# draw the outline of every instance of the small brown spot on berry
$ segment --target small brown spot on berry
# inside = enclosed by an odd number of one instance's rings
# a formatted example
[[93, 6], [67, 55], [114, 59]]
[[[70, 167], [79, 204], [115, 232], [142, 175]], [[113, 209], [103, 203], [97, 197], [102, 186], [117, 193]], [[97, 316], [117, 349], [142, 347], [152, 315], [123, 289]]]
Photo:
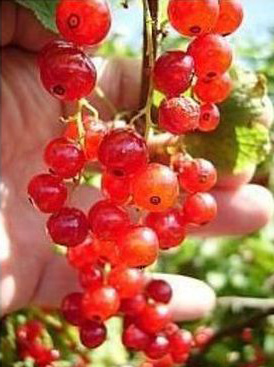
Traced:
[[63, 86], [59, 85], [57, 85], [53, 87], [53, 92], [55, 95], [62, 96], [65, 94], [65, 90]]
[[204, 119], [202, 120], [209, 121], [210, 117], [210, 114], [208, 113], [204, 113], [202, 117]]
[[150, 199], [151, 204], [155, 205], [159, 205], [161, 202], [161, 198], [158, 196], [152, 196]]
[[69, 18], [68, 19], [68, 26], [73, 29], [78, 27], [80, 23], [80, 19], [78, 15], [76, 14], [71, 14]]
[[191, 33], [195, 34], [199, 34], [201, 31], [201, 27], [199, 26], [193, 26], [189, 29]]

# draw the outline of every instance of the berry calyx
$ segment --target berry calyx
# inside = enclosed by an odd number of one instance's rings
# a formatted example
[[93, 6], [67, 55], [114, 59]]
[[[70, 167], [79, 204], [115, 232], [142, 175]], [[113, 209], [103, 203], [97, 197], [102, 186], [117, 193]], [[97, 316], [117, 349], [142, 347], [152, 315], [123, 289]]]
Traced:
[[211, 103], [208, 103], [201, 105], [200, 112], [200, 117], [198, 129], [203, 132], [209, 132], [215, 130], [218, 126], [220, 122], [220, 112], [218, 108], [215, 104]]
[[32, 178], [28, 186], [28, 193], [32, 203], [42, 212], [47, 213], [52, 213], [57, 211], [61, 209], [65, 202], [67, 198], [67, 189], [59, 177], [48, 174], [41, 174]]
[[47, 228], [50, 235], [54, 243], [70, 247], [75, 246], [83, 242], [86, 238], [88, 234], [88, 224], [87, 219], [84, 213], [76, 208], [72, 208], [64, 207], [60, 211], [56, 213], [51, 215], [47, 222]]
[[189, 55], [182, 51], [176, 50], [178, 51], [168, 51], [160, 56], [156, 61], [153, 72], [154, 87], [159, 91], [169, 97], [176, 97], [186, 91], [190, 86], [194, 73], [194, 63], [193, 58]]
[[155, 301], [155, 302], [164, 303], [166, 304], [169, 303], [172, 297], [172, 289], [170, 285], [165, 281], [160, 279], [158, 280], [154, 279], [149, 282], [146, 287], [146, 292], [147, 296]]
[[158, 119], [159, 127], [164, 130], [176, 135], [180, 135], [191, 132], [197, 128], [199, 123], [200, 114], [200, 110], [199, 106], [192, 98], [186, 97], [174, 97], [174, 98], [163, 100], [159, 108], [159, 112]]
[[80, 339], [83, 345], [87, 347], [92, 349], [97, 347], [104, 343], [105, 339], [106, 341], [107, 332], [106, 328], [104, 324], [96, 320], [86, 320], [82, 325], [80, 329]]

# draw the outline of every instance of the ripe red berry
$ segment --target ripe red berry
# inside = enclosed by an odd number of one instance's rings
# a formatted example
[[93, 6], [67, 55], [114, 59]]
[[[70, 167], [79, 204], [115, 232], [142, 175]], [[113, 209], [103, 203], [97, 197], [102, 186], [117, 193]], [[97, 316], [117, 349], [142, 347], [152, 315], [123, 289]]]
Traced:
[[94, 266], [87, 266], [81, 269], [79, 273], [79, 281], [82, 287], [84, 288], [88, 288], [89, 290], [93, 290], [102, 286], [103, 284], [104, 278], [103, 271], [97, 266], [92, 265]]
[[145, 350], [145, 349], [149, 343], [150, 339], [150, 336], [133, 324], [130, 324], [124, 331], [122, 337], [123, 344], [128, 348], [137, 351], [141, 351]]
[[170, 336], [169, 335], [169, 339], [171, 350], [171, 354], [174, 362], [180, 364], [186, 362], [190, 353], [193, 341], [193, 339], [191, 333], [186, 330], [180, 330]]
[[171, 209], [167, 211], [159, 213], [151, 213], [146, 217], [145, 222], [146, 225], [154, 230], [158, 237], [161, 250], [166, 250], [173, 247], [180, 245], [183, 241], [185, 237], [185, 227], [181, 223], [181, 213], [176, 209]]
[[101, 184], [102, 186], [102, 190], [106, 196], [108, 196], [111, 201], [116, 204], [120, 205], [124, 204], [128, 202], [130, 198], [130, 180], [126, 177], [118, 177], [110, 173], [106, 172], [104, 172], [102, 178]]
[[204, 1], [196, 0], [189, 1], [175, 0], [169, 0], [168, 11], [168, 17], [171, 24], [177, 31], [183, 35], [188, 36], [197, 36], [203, 34], [209, 33], [214, 26], [217, 20], [219, 12], [219, 7], [218, 0], [202, 0]]
[[214, 78], [223, 74], [228, 70], [231, 65], [233, 56], [231, 47], [230, 46], [226, 39], [219, 35], [215, 34], [207, 34], [197, 38], [191, 42], [188, 48], [188, 54], [192, 56], [194, 60], [195, 70], [196, 75], [200, 78]]
[[212, 328], [208, 327], [201, 327], [195, 332], [194, 337], [194, 341], [195, 347], [200, 348], [202, 348], [206, 346], [214, 335], [214, 331]]
[[176, 50], [178, 51], [168, 51], [162, 55], [156, 60], [153, 73], [154, 85], [156, 89], [164, 94], [169, 97], [174, 97], [178, 96], [187, 90], [190, 86], [193, 77], [194, 71], [194, 63], [193, 58], [189, 55], [182, 51]]
[[215, 200], [213, 196], [207, 193], [196, 193], [198, 194], [191, 195], [187, 197], [184, 203], [184, 212], [186, 220], [190, 223], [199, 224], [197, 225], [202, 225], [206, 224], [211, 221], [216, 217], [217, 211], [217, 205]]
[[201, 106], [200, 112], [200, 117], [198, 129], [201, 131], [205, 132], [209, 132], [215, 130], [218, 126], [220, 122], [220, 112], [218, 108], [215, 104], [211, 103], [206, 103]]
[[171, 320], [172, 317], [171, 312], [167, 306], [163, 304], [147, 304], [147, 305], [139, 316], [137, 320], [137, 325], [144, 331], [148, 333], [156, 333], [162, 331]]
[[88, 217], [90, 227], [92, 231], [99, 239], [106, 240], [115, 240], [119, 234], [127, 228], [130, 224], [130, 219], [128, 214], [123, 208], [119, 207], [107, 200], [102, 200], [93, 205], [89, 212]]
[[134, 179], [132, 183], [132, 191], [135, 204], [141, 208], [153, 212], [162, 212], [168, 209], [174, 205], [178, 197], [179, 191], [179, 186], [176, 174], [168, 167], [164, 165], [156, 163], [152, 163], [148, 165], [147, 169], [143, 171], [136, 177]]
[[239, 0], [219, 0], [220, 7], [220, 11], [218, 19], [213, 29], [213, 33], [218, 33], [224, 35], [228, 35], [236, 31], [242, 23], [244, 14], [243, 13], [243, 6]]
[[81, 326], [80, 331], [80, 339], [83, 345], [87, 347], [88, 348], [96, 348], [101, 345], [103, 344], [106, 339], [107, 335], [107, 332], [106, 328], [104, 324], [96, 320], [86, 320], [84, 324]]
[[83, 168], [85, 163], [85, 158], [83, 152], [74, 144], [70, 142], [64, 138], [58, 138], [51, 141], [47, 146], [44, 153], [44, 159], [46, 163], [54, 173], [58, 175], [63, 178], [72, 178], [79, 174]]
[[119, 246], [116, 241], [111, 241], [101, 240], [97, 242], [99, 242], [100, 252], [100, 256], [99, 261], [103, 263], [108, 263], [112, 265], [112, 266], [116, 266], [117, 264], [121, 263]]
[[220, 103], [227, 99], [231, 92], [233, 86], [232, 81], [228, 74], [223, 74], [222, 76], [211, 79], [198, 79], [198, 80], [193, 89], [195, 94], [201, 101], [211, 103]]
[[191, 193], [202, 192], [209, 191], [216, 184], [217, 180], [217, 174], [216, 170], [214, 166], [211, 162], [204, 159], [194, 159], [192, 160], [186, 160], [184, 164], [181, 166], [181, 170], [179, 174], [179, 181], [182, 188], [184, 190]]
[[103, 286], [92, 291], [88, 291], [84, 294], [83, 299], [83, 304], [82, 302], [84, 316], [88, 319], [93, 319], [98, 317], [102, 320], [105, 320], [115, 315], [119, 309], [120, 303], [118, 292], [113, 287], [107, 286]]
[[142, 312], [146, 305], [146, 300], [143, 294], [139, 294], [135, 296], [130, 298], [123, 299], [121, 300], [120, 311], [125, 314], [129, 316], [132, 316], [137, 317], [135, 316]]
[[169, 353], [170, 345], [169, 340], [163, 335], [156, 335], [151, 338], [151, 339], [145, 349], [145, 352], [146, 356], [152, 359], [159, 359], [163, 357]]
[[100, 249], [98, 241], [97, 241], [90, 236], [88, 236], [84, 242], [80, 244], [75, 247], [72, 247], [68, 248], [67, 257], [69, 264], [74, 267], [78, 269], [81, 269], [87, 266], [89, 266], [96, 263], [99, 257], [99, 253]]
[[89, 161], [94, 161], [98, 160], [98, 155], [99, 147], [107, 131], [107, 127], [106, 126], [102, 121], [96, 120], [90, 118], [85, 120], [85, 130], [84, 151], [86, 158]]
[[150, 265], [156, 261], [158, 255], [159, 247], [159, 242], [157, 236], [153, 230], [147, 227], [139, 226], [134, 226], [136, 227], [129, 228], [123, 235], [119, 243], [120, 245], [120, 253], [122, 261], [129, 267], [142, 267]]
[[69, 294], [63, 299], [61, 306], [61, 311], [64, 317], [69, 323], [73, 325], [78, 326], [83, 322], [82, 309], [82, 304], [83, 294], [81, 293], [75, 293], [77, 292]]
[[111, 15], [107, 0], [60, 0], [56, 12], [56, 20], [57, 26], [60, 32], [65, 39], [79, 45], [94, 45], [102, 41], [106, 37], [111, 25]]
[[89, 95], [95, 86], [97, 75], [95, 67], [90, 59], [83, 52], [73, 45], [62, 41], [53, 41], [42, 50], [39, 58], [40, 74], [41, 80], [46, 90], [57, 98], [66, 101], [73, 101]]
[[71, 246], [75, 246], [83, 242], [86, 238], [88, 234], [88, 223], [85, 214], [81, 211], [77, 209], [73, 208], [64, 207], [58, 212], [50, 216], [47, 223], [47, 228], [50, 235], [54, 243], [70, 247]]
[[108, 276], [108, 284], [114, 287], [118, 291], [120, 298], [130, 298], [135, 296], [139, 294], [143, 290], [145, 283], [145, 277], [142, 271], [138, 269], [131, 268], [127, 268], [123, 266], [115, 268], [111, 270]]
[[173, 134], [180, 135], [190, 132], [194, 130], [198, 127], [200, 114], [200, 108], [198, 104], [191, 98], [187, 97], [174, 97], [174, 98], [163, 100], [159, 108], [158, 122], [160, 128]]
[[148, 162], [148, 151], [145, 140], [134, 131], [127, 129], [114, 129], [107, 134], [102, 141], [99, 150], [98, 156], [99, 160], [106, 168], [110, 172], [114, 175], [120, 177], [136, 174], [141, 170], [145, 168]]
[[59, 177], [48, 174], [41, 174], [32, 178], [28, 186], [28, 193], [32, 203], [41, 211], [45, 213], [52, 213], [57, 211], [61, 209], [65, 202], [67, 198], [67, 189]]
[[169, 303], [172, 297], [172, 290], [171, 286], [166, 282], [167, 281], [154, 279], [149, 282], [146, 287], [146, 292], [147, 296], [151, 298], [155, 301], [161, 303], [165, 303], [165, 304]]

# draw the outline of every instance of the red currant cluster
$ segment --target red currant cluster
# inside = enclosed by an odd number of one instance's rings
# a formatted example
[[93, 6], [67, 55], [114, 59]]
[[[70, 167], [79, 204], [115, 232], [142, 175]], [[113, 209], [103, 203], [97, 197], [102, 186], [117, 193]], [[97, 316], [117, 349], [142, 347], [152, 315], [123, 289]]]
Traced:
[[51, 365], [55, 361], [59, 359], [59, 352], [55, 349], [50, 348], [45, 346], [40, 340], [43, 332], [43, 327], [41, 323], [37, 321], [33, 320], [34, 321], [29, 321], [25, 324], [19, 327], [16, 332], [16, 338], [18, 353], [20, 358], [24, 359], [29, 357], [33, 359], [35, 363], [38, 367], [46, 367]]
[[[89, 95], [96, 83], [96, 69], [81, 47], [95, 45], [106, 36], [111, 24], [110, 10], [106, 0], [60, 0], [57, 10], [57, 25], [64, 40], [52, 42], [43, 49], [39, 58], [41, 79], [46, 89], [54, 96], [65, 101], [80, 100], [77, 114], [68, 119], [68, 125], [63, 137], [50, 141], [43, 156], [50, 173], [36, 175], [29, 184], [28, 193], [33, 204], [42, 212], [50, 214], [47, 224], [47, 230], [53, 242], [68, 248], [67, 257], [69, 263], [79, 271], [79, 281], [84, 291], [70, 294], [63, 300], [61, 309], [66, 320], [79, 328], [82, 344], [93, 349], [105, 342], [107, 331], [104, 322], [112, 316], [119, 315], [124, 318], [123, 344], [130, 349], [144, 352], [147, 357], [155, 361], [164, 357], [170, 359], [173, 364], [181, 364], [187, 360], [193, 341], [191, 334], [172, 323], [168, 305], [172, 296], [172, 291], [168, 283], [162, 280], [148, 280], [142, 270], [156, 261], [160, 250], [166, 250], [182, 244], [188, 225], [200, 225], [208, 223], [216, 216], [217, 208], [215, 200], [208, 192], [216, 183], [217, 175], [214, 166], [204, 159], [193, 159], [182, 153], [172, 157], [170, 166], [151, 161], [147, 142], [132, 126], [123, 128], [111, 128], [98, 119], [97, 113], [83, 97]], [[215, 104], [224, 100], [231, 90], [231, 81], [225, 73], [232, 62], [232, 53], [223, 35], [232, 32], [240, 25], [241, 8], [238, 2], [213, 0], [193, 1], [170, 0], [168, 11], [170, 23], [184, 35], [197, 36], [190, 45], [187, 52], [171, 51], [161, 56], [155, 63], [153, 74], [155, 88], [166, 95], [159, 109], [159, 127], [178, 136], [194, 130], [210, 131], [219, 124], [219, 111]], [[90, 208], [88, 215], [79, 209], [65, 205], [71, 183], [79, 183], [86, 165], [97, 160], [102, 168], [102, 191], [105, 197]], [[197, 97], [206, 104], [201, 106], [191, 98], [181, 96], [191, 85], [195, 71], [198, 78], [193, 90]], [[130, 208], [138, 209], [138, 218], [132, 219], [128, 212]], [[91, 113], [83, 114], [83, 108]]]

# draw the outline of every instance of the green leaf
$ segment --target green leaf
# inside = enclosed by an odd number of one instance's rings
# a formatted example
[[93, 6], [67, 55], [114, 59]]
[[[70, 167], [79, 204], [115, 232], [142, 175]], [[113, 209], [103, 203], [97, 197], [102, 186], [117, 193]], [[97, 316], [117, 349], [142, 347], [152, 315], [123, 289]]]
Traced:
[[[55, 11], [58, 1], [59, 0], [15, 0], [17, 3], [31, 10], [42, 24], [45, 28], [57, 33], [57, 30], [55, 20]], [[28, 26], [27, 23], [26, 26]]]

